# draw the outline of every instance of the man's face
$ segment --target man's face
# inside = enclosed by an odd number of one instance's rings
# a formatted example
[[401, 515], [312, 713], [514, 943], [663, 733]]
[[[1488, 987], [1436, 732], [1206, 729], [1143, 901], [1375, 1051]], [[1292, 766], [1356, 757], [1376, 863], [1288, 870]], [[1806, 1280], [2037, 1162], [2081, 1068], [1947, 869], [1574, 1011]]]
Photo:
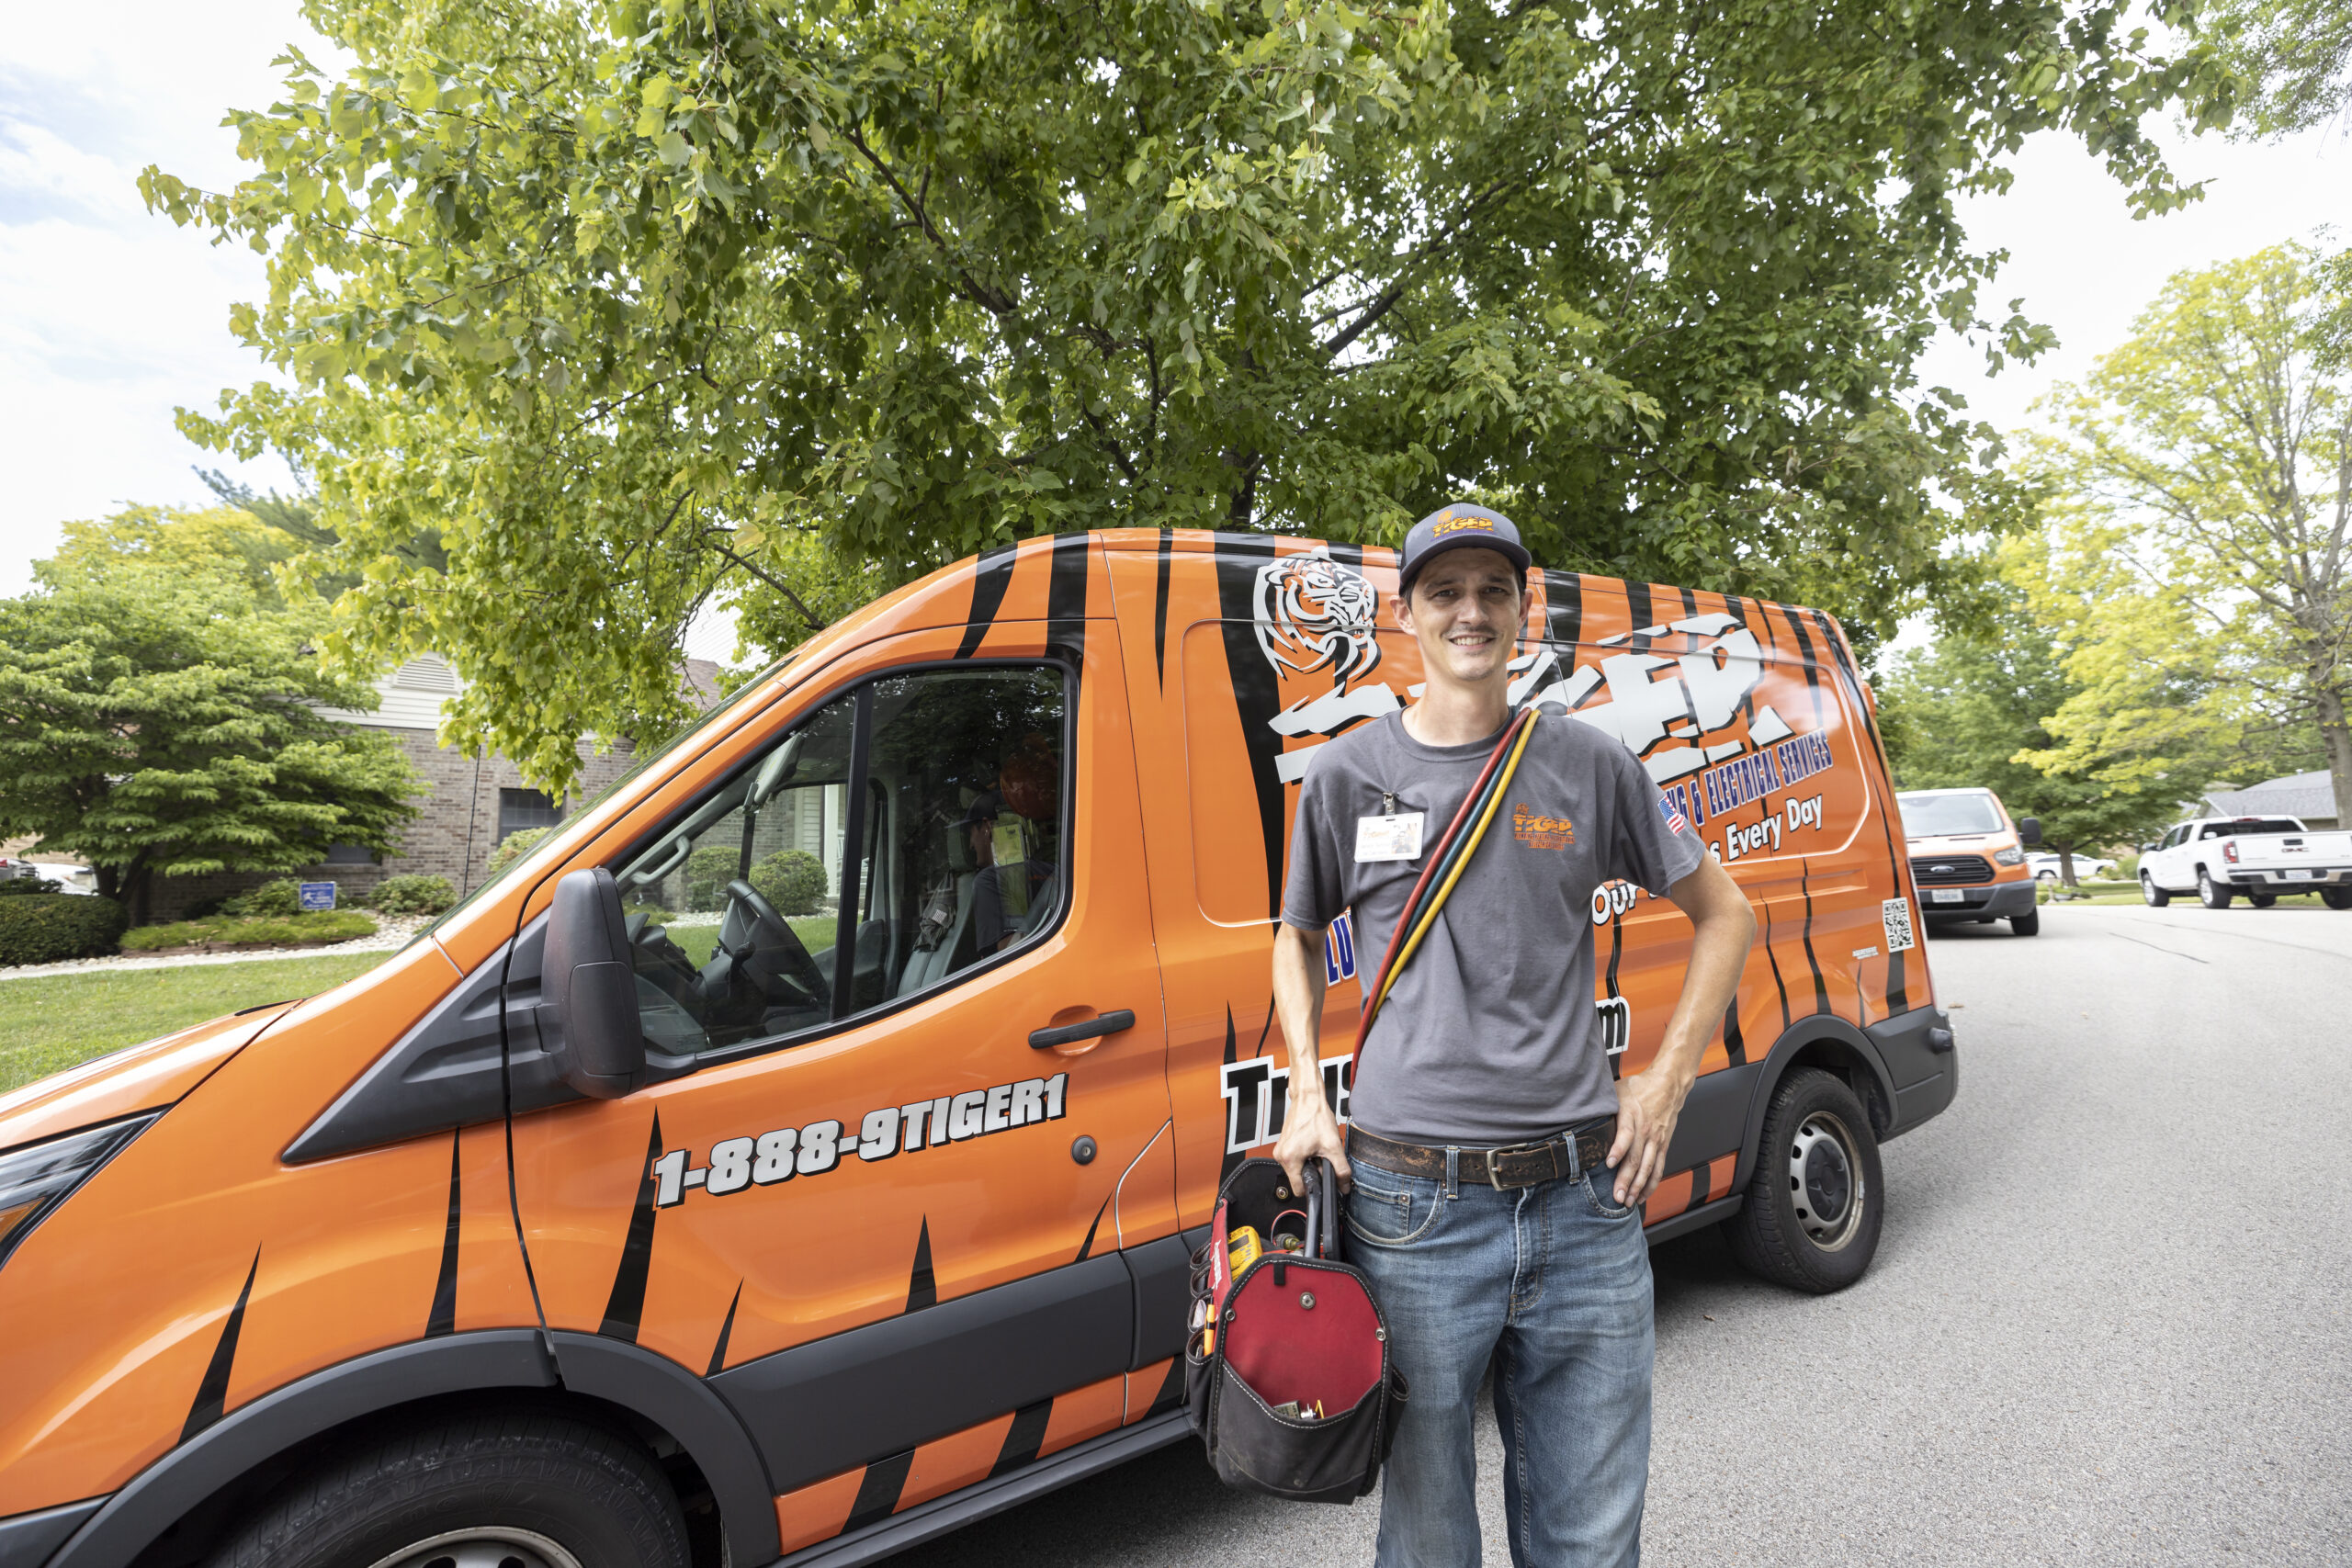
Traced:
[[975, 866], [985, 867], [993, 864], [993, 819], [974, 821], [968, 827], [970, 853]]
[[1498, 677], [1509, 664], [1521, 616], [1521, 577], [1510, 561], [1498, 551], [1463, 547], [1446, 552], [1426, 565], [1413, 582], [1410, 601], [1396, 601], [1396, 620], [1419, 643], [1425, 671], [1470, 685]]

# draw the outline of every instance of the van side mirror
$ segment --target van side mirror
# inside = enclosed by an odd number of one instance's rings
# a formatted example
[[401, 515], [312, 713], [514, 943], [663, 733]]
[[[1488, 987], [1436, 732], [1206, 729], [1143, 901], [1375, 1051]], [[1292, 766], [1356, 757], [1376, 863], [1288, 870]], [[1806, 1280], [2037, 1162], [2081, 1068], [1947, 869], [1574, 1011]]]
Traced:
[[2039, 847], [2042, 840], [2041, 826], [2036, 818], [2025, 818], [2017, 823], [2021, 846], [2028, 848]]
[[636, 993], [636, 979], [618, 887], [611, 872], [600, 868], [568, 873], [557, 885], [545, 945], [538, 1018], [541, 1035], [557, 1071], [571, 1088], [588, 1098], [613, 1099], [627, 1094], [645, 1081], [646, 1054]]

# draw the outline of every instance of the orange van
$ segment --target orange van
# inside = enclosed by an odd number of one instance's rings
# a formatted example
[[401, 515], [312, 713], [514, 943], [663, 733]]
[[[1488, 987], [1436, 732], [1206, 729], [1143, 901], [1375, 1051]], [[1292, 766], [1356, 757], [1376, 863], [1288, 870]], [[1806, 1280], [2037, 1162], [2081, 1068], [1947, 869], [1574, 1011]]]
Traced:
[[1987, 788], [1946, 788], [1902, 792], [1896, 798], [1914, 878], [1922, 897], [1921, 914], [1928, 926], [1968, 922], [1986, 924], [2006, 918], [2013, 935], [2030, 937], [2039, 934], [2038, 883], [2025, 853], [2041, 841], [2038, 818], [2013, 819], [1996, 793]]
[[[1417, 699], [1416, 648], [1385, 620], [1391, 554], [1257, 535], [1136, 531], [1036, 539], [942, 570], [832, 626], [656, 754], [387, 963], [324, 996], [252, 1010], [88, 1065], [0, 1101], [0, 1568], [510, 1562], [528, 1567], [865, 1562], [1179, 1438], [1188, 1268], [1222, 1176], [1281, 1131], [1288, 1075], [1270, 998], [1270, 948], [1296, 781], [1328, 739]], [[1871, 701], [1838, 626], [1821, 613], [1666, 587], [1534, 571], [1511, 695], [1627, 744], [1756, 901], [1759, 934], [1646, 1211], [1653, 1238], [1726, 1221], [1742, 1258], [1803, 1289], [1835, 1289], [1868, 1264], [1884, 1200], [1877, 1147], [1951, 1103], [1957, 1056], [1929, 980]], [[1626, 1072], [1647, 1064], [1679, 990], [1689, 926], [1670, 901], [1612, 885], [1591, 902], [1607, 1049]], [[1385, 935], [1340, 923], [1328, 938], [1325, 1084], [1345, 1116], [1361, 953]]]

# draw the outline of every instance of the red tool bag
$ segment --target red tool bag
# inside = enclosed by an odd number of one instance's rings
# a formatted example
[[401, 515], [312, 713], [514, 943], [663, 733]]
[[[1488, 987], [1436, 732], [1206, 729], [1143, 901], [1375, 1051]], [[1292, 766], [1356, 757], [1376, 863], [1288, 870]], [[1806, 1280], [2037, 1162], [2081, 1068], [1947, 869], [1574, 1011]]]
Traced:
[[[1260, 1157], [1243, 1162], [1220, 1188], [1209, 1240], [1194, 1261], [1186, 1386], [1189, 1418], [1220, 1478], [1235, 1487], [1301, 1501], [1350, 1503], [1372, 1491], [1391, 1447], [1408, 1390], [1392, 1362], [1387, 1325], [1365, 1276], [1344, 1262], [1338, 1194], [1332, 1168], [1319, 1157], [1305, 1162], [1308, 1192], [1296, 1195], [1278, 1161]], [[1390, 987], [1422, 940], [1492, 821], [1537, 720], [1530, 709], [1508, 726], [1473, 788], [1427, 858], [1377, 972], [1365, 978], [1356, 1043], [1359, 1068], [1368, 1030]]]
[[[1301, 1201], [1277, 1161], [1261, 1158], [1243, 1162], [1221, 1188], [1208, 1244], [1196, 1268], [1193, 1332], [1188, 1341], [1187, 1393], [1191, 1420], [1221, 1479], [1237, 1487], [1300, 1501], [1350, 1503], [1371, 1491], [1391, 1446], [1406, 1388], [1390, 1358], [1386, 1324], [1364, 1276], [1340, 1259], [1338, 1195], [1329, 1165], [1321, 1159], [1308, 1161], [1309, 1191]], [[1246, 1229], [1272, 1241], [1237, 1274], [1229, 1267], [1233, 1246]]]

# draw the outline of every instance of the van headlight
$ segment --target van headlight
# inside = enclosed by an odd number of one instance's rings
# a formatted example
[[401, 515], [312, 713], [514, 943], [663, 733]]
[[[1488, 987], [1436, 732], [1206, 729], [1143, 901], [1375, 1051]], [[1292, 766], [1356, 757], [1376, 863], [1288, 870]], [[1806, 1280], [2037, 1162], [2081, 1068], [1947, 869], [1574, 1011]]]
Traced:
[[2016, 865], [2023, 863], [2025, 857], [2025, 852], [2021, 847], [2013, 846], [1997, 850], [1993, 857], [1997, 863], [2004, 865]]
[[0, 1152], [0, 1262], [4, 1262], [19, 1241], [102, 1166], [162, 1114], [159, 1110], [96, 1127], [87, 1128]]

